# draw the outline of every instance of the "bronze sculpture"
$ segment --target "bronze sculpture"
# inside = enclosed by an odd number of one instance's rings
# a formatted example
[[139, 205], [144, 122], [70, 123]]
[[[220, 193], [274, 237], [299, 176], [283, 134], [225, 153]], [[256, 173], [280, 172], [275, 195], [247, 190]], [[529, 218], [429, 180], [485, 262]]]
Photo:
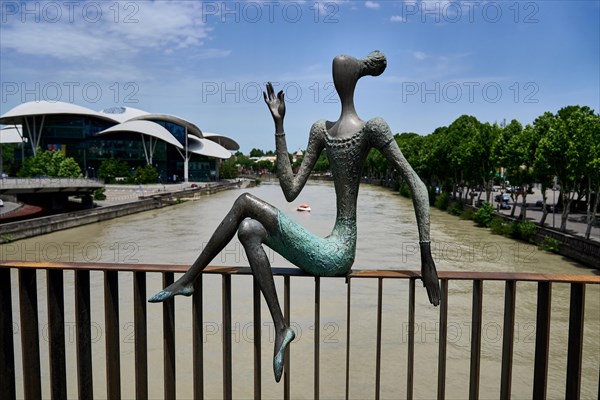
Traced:
[[364, 121], [359, 118], [355, 110], [353, 96], [357, 80], [366, 75], [379, 76], [386, 67], [386, 57], [376, 50], [363, 59], [342, 55], [333, 59], [333, 80], [342, 105], [341, 115], [336, 122], [321, 120], [313, 124], [304, 158], [297, 174], [293, 174], [288, 156], [283, 123], [285, 112], [284, 94], [280, 91], [276, 96], [270, 82], [264, 97], [274, 120], [278, 176], [284, 194], [289, 203], [296, 198], [304, 186], [322, 150], [326, 148], [333, 177], [337, 202], [337, 217], [332, 233], [323, 239], [314, 235], [271, 205], [247, 193], [238, 198], [190, 269], [177, 281], [151, 298], [151, 302], [163, 301], [177, 295], [192, 295], [194, 280], [210, 262], [229, 242], [236, 232], [247, 254], [250, 265], [266, 301], [275, 325], [274, 371], [276, 382], [281, 379], [285, 349], [295, 336], [293, 330], [285, 324], [277, 296], [269, 261], [262, 246], [267, 245], [307, 273], [316, 276], [343, 276], [349, 272], [354, 260], [356, 245], [356, 206], [361, 173], [364, 162], [371, 147], [377, 148], [405, 178], [412, 192], [420, 240], [422, 280], [432, 304], [439, 305], [440, 289], [435, 265], [431, 255], [429, 232], [429, 206], [426, 188], [400, 151], [386, 122], [379, 118]]

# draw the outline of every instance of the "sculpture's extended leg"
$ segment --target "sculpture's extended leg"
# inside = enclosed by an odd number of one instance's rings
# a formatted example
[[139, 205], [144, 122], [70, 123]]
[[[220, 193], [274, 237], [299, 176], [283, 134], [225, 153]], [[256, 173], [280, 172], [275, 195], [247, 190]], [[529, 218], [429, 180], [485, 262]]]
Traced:
[[197, 259], [187, 272], [175, 282], [163, 290], [157, 293], [148, 300], [151, 302], [157, 302], [164, 301], [177, 295], [183, 295], [190, 296], [193, 292], [194, 282], [202, 271], [219, 253], [228, 244], [235, 234], [240, 224], [245, 218], [249, 217], [260, 222], [267, 231], [272, 232], [276, 232], [277, 228], [277, 209], [269, 204], [249, 194], [245, 193], [240, 196], [234, 203], [231, 209], [220, 224], [210, 239]]
[[267, 231], [259, 221], [251, 219], [245, 219], [240, 225], [238, 232], [238, 236], [245, 249], [252, 270], [269, 308], [275, 327], [276, 338], [275, 336], [273, 367], [276, 381], [279, 382], [283, 371], [284, 361], [284, 355], [288, 344], [294, 339], [295, 335], [294, 331], [286, 325], [279, 303], [270, 264], [267, 256], [262, 245], [263, 240], [267, 237]]

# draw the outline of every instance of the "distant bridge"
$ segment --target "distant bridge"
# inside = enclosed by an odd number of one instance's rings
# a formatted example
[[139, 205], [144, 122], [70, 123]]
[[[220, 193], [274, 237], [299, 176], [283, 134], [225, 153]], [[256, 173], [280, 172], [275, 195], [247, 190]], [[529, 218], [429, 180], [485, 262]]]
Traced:
[[47, 193], [61, 193], [69, 195], [87, 194], [91, 194], [99, 188], [104, 187], [104, 183], [102, 181], [80, 178], [56, 178], [44, 177], [42, 178], [2, 178], [0, 181], [0, 194], [15, 195], [24, 194]]
[[103, 181], [80, 178], [57, 178], [44, 177], [40, 178], [4, 178], [0, 179], [0, 195], [10, 195], [15, 196], [18, 200], [28, 204], [33, 204], [38, 205], [55, 210], [61, 210], [65, 208], [68, 202], [69, 196], [82, 196], [82, 203], [85, 208], [91, 208], [93, 205], [92, 195], [98, 189], [104, 187]]

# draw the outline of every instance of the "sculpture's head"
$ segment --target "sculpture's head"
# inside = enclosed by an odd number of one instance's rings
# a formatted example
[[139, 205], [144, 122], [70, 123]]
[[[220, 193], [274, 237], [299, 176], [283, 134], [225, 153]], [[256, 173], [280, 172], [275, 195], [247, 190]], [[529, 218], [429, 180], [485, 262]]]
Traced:
[[351, 56], [343, 55], [336, 56], [333, 61], [332, 70], [334, 84], [338, 93], [341, 97], [349, 88], [352, 92], [357, 82], [361, 77], [368, 75], [375, 76], [380, 75], [385, 70], [387, 63], [385, 55], [377, 50], [370, 53], [367, 57], [359, 59]]

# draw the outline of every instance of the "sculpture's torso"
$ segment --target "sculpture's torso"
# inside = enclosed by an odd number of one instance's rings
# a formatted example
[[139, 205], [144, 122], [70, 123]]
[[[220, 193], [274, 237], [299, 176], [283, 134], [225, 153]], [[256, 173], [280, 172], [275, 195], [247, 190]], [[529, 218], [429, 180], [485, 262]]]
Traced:
[[393, 139], [385, 122], [379, 118], [368, 121], [358, 132], [344, 138], [331, 137], [326, 128], [332, 124], [322, 120], [314, 124], [311, 130], [311, 136], [316, 135], [318, 140], [323, 140], [333, 176], [337, 202], [337, 210], [336, 221], [331, 234], [325, 238], [321, 238], [309, 232], [284, 214], [279, 211], [279, 234], [268, 238], [265, 243], [303, 270], [316, 276], [330, 276], [343, 275], [349, 272], [354, 260], [356, 245], [356, 220], [358, 191], [364, 162], [371, 147], [379, 148]]

